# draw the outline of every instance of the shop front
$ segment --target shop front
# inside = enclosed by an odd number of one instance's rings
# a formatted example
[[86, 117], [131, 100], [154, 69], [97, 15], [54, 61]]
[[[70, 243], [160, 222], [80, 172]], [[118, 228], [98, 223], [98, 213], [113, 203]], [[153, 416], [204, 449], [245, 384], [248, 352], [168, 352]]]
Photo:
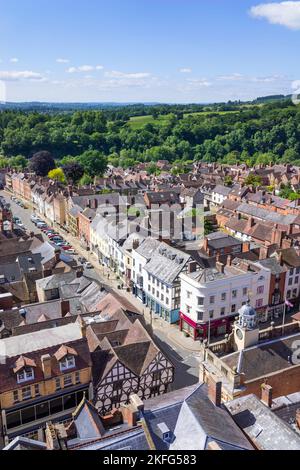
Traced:
[[[214, 320], [210, 322], [201, 323], [197, 323], [185, 315], [180, 311], [180, 322], [179, 320], [180, 331], [182, 331], [190, 336], [195, 340], [200, 339], [205, 339], [209, 337], [207, 336], [214, 337], [221, 336], [231, 331], [235, 316]], [[210, 328], [210, 333], [208, 332]]]

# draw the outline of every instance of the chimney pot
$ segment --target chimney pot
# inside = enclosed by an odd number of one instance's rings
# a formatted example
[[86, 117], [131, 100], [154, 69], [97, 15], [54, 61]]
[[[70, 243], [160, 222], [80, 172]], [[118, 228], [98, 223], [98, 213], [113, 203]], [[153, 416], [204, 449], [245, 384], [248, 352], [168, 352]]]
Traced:
[[272, 407], [273, 397], [273, 390], [271, 386], [267, 384], [262, 384], [262, 387], [261, 400], [264, 404], [270, 408]]
[[208, 380], [208, 396], [209, 398], [215, 406], [219, 407], [221, 405], [222, 401], [222, 382], [220, 381], [216, 381], [214, 377], [210, 376]]

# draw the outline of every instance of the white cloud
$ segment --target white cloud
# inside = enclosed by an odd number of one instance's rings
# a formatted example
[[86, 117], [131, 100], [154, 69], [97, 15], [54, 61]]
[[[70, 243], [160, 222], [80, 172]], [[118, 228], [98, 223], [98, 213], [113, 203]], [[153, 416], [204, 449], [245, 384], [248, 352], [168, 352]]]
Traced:
[[134, 73], [125, 73], [118, 71], [110, 71], [105, 73], [105, 76], [109, 78], [131, 79], [141, 79], [148, 78], [152, 75], [149, 73], [142, 72]]
[[41, 81], [45, 81], [45, 77], [42, 74], [31, 71], [0, 71], [0, 80], [7, 81], [11, 81], [30, 80]]
[[243, 75], [238, 73], [236, 73], [229, 75], [225, 75], [217, 77], [217, 80], [220, 81], [238, 81], [243, 79], [244, 77]]
[[13, 58], [11, 58], [10, 61], [12, 63], [18, 63], [19, 61], [19, 59], [15, 57]]
[[278, 24], [286, 27], [293, 30], [300, 30], [300, 1], [285, 1], [278, 3], [265, 3], [255, 6], [250, 9], [250, 14], [255, 18], [264, 19], [268, 20], [272, 24]]
[[75, 67], [71, 67], [67, 69], [67, 73], [76, 73], [77, 72], [77, 68]]
[[85, 73], [97, 70], [102, 70], [104, 67], [101, 65], [94, 66], [90, 65], [83, 65], [81, 66], [75, 67], [71, 67], [67, 69], [67, 73], [72, 73], [70, 74], [77, 73]]
[[66, 64], [70, 62], [70, 61], [69, 59], [59, 58], [55, 60], [57, 61], [55, 62], [62, 64]]
[[212, 84], [212, 82], [211, 82], [205, 78], [193, 79], [189, 79], [191, 78], [187, 79], [188, 84], [195, 87], [210, 87]]
[[190, 68], [181, 68], [179, 69], [180, 73], [192, 73], [192, 69]]

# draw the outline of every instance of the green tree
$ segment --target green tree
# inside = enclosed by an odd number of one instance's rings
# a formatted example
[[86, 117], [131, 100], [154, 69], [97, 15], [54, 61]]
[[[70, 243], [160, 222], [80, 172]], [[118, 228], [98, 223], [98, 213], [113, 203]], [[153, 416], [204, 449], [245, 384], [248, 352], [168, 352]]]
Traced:
[[62, 169], [61, 168], [58, 168], [51, 170], [48, 174], [49, 179], [53, 179], [52, 180], [63, 184], [66, 183], [66, 178], [64, 173]]
[[262, 185], [262, 180], [261, 176], [253, 174], [249, 174], [249, 176], [245, 178], [245, 184], [251, 186], [257, 187], [261, 185]]
[[15, 170], [21, 171], [27, 168], [29, 162], [28, 161], [24, 156], [20, 155], [19, 155], [15, 157], [11, 157], [9, 160], [9, 163], [11, 167], [17, 169]]
[[98, 176], [102, 176], [107, 168], [107, 158], [100, 152], [96, 150], [88, 150], [79, 156], [79, 161], [83, 168], [86, 174], [92, 177]]
[[30, 161], [29, 167], [32, 172], [39, 176], [47, 176], [49, 172], [50, 171], [56, 167], [55, 162], [53, 157], [51, 153], [47, 151], [42, 151], [33, 155], [33, 156]]

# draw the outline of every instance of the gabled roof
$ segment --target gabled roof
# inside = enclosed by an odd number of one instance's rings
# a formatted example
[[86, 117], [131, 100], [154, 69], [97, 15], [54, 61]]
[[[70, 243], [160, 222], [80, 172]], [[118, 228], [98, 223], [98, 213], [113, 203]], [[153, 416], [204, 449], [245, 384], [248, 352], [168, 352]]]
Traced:
[[73, 418], [77, 433], [78, 439], [94, 439], [102, 436], [106, 433], [102, 423], [97, 410], [90, 401], [89, 402], [84, 395], [82, 400], [76, 409], [73, 414]]
[[76, 356], [78, 355], [77, 351], [73, 348], [69, 347], [65, 345], [62, 345], [54, 354], [54, 355], [58, 361], [69, 355], [72, 356]]
[[16, 373], [26, 367], [36, 367], [36, 362], [32, 359], [28, 358], [24, 356], [20, 356], [17, 360], [15, 364], [14, 371], [14, 373]]
[[[224, 406], [216, 407], [210, 400], [207, 395], [207, 386], [204, 384], [199, 384], [176, 391], [164, 395], [145, 401], [145, 409], [143, 415], [153, 441], [157, 449], [162, 450], [203, 450], [207, 449], [207, 444], [211, 441], [217, 441], [221, 448], [235, 450], [253, 450], [252, 446], [232, 418]], [[164, 441], [159, 425], [164, 423], [171, 433], [172, 438], [168, 444]]]
[[246, 396], [237, 398], [225, 404], [226, 407], [237, 424], [244, 432], [255, 444], [259, 450], [300, 450], [300, 436], [286, 423], [281, 419], [269, 408], [260, 401], [255, 395], [251, 394]]

